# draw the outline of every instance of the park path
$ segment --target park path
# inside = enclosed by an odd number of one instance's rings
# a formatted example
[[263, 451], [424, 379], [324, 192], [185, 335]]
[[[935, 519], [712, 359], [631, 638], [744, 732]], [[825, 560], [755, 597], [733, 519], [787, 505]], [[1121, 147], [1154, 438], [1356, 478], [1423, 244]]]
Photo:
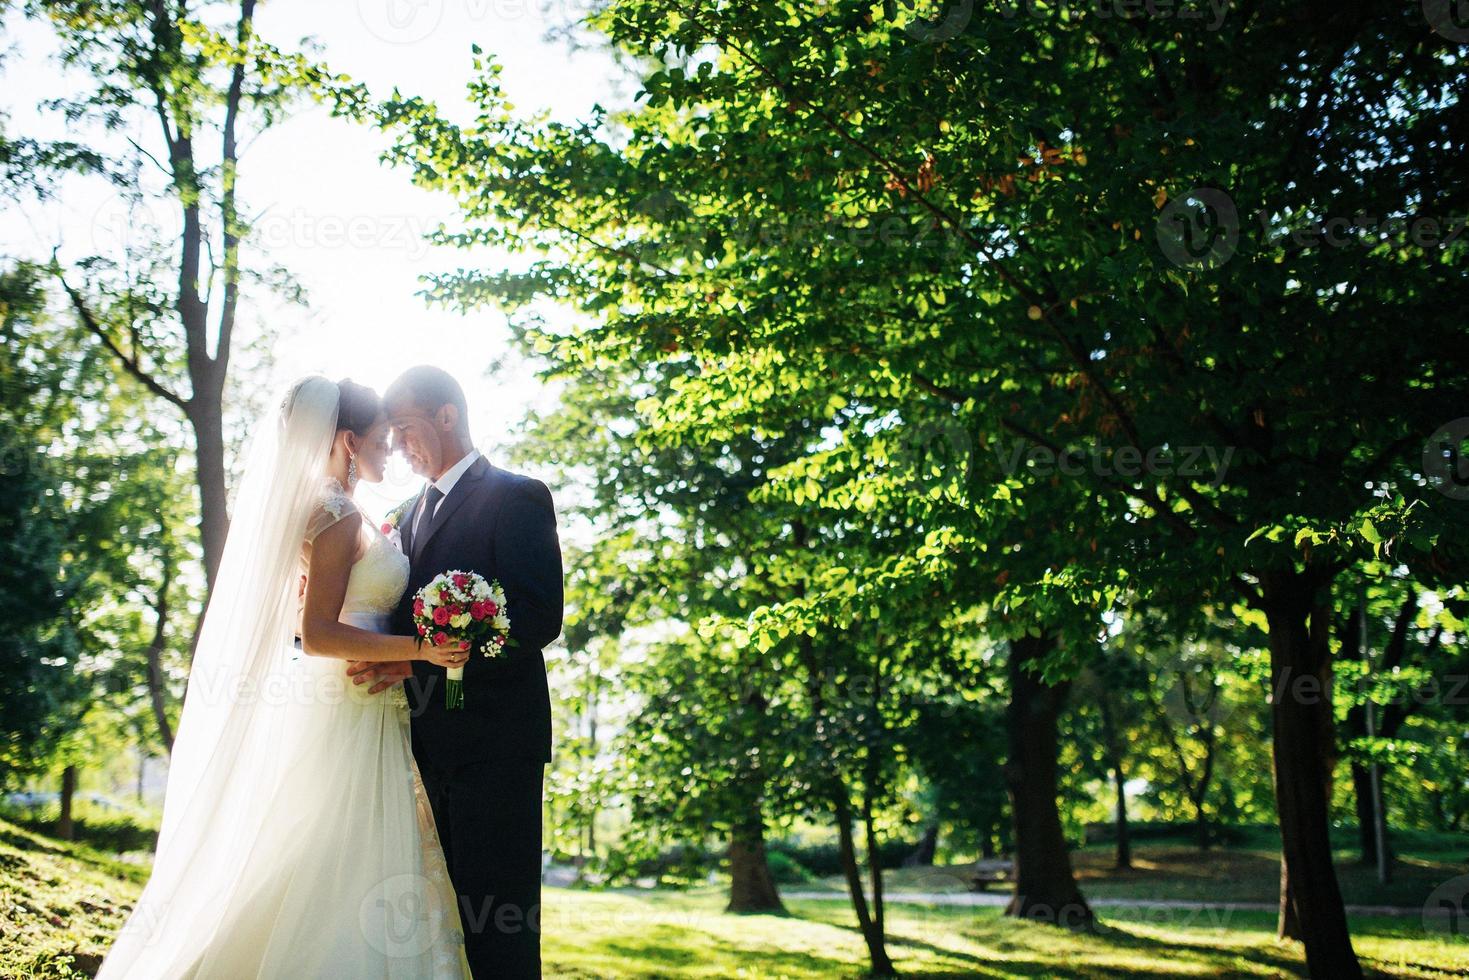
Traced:
[[[1099, 908], [1114, 907], [1180, 911], [1198, 913], [1244, 911], [1278, 911], [1278, 903], [1252, 902], [1206, 902], [1183, 900], [1116, 898], [1087, 898], [1088, 905]], [[883, 894], [885, 903], [918, 904], [971, 907], [1002, 907], [1008, 903], [1010, 894], [984, 892], [924, 893], [900, 892]], [[1346, 910], [1349, 915], [1395, 916], [1421, 916], [1425, 911], [1421, 908], [1386, 906], [1347, 905]], [[849, 900], [846, 892], [800, 891], [781, 890], [782, 897], [797, 900]]]

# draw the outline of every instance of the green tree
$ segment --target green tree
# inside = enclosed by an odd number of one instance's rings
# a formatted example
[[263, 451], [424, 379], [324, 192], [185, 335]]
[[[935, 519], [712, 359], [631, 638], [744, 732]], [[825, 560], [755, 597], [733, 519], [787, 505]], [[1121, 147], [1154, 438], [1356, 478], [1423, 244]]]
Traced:
[[[444, 240], [537, 253], [525, 273], [445, 275], [430, 290], [459, 300], [557, 298], [585, 314], [569, 331], [539, 330], [535, 343], [564, 360], [697, 363], [698, 374], [641, 414], [665, 433], [709, 434], [790, 423], [842, 427], [830, 391], [912, 432], [947, 418], [972, 437], [984, 479], [952, 482], [961, 499], [943, 509], [943, 487], [923, 531], [938, 552], [987, 543], [1001, 487], [1037, 540], [1013, 537], [979, 566], [992, 575], [1003, 561], [1024, 565], [997, 593], [975, 575], [972, 601], [1038, 605], [995, 632], [1021, 638], [1019, 664], [1052, 664], [1060, 684], [1086, 652], [1119, 584], [1171, 608], [1243, 600], [1269, 634], [1275, 775], [1284, 860], [1282, 929], [1301, 938], [1314, 976], [1359, 977], [1328, 843], [1332, 589], [1341, 573], [1368, 558], [1391, 556], [1434, 585], [1462, 577], [1465, 514], [1451, 497], [1459, 431], [1452, 428], [1469, 378], [1457, 321], [1465, 244], [1408, 217], [1452, 221], [1469, 200], [1469, 182], [1442, 138], [1459, 112], [1460, 50], [1413, 7], [1250, 5], [1223, 18], [1101, 17], [1096, 11], [972, 9], [935, 25], [910, 9], [849, 2], [691, 7], [662, 0], [622, 0], [598, 9], [590, 22], [645, 65], [638, 107], [568, 126], [513, 118], [489, 67], [471, 87], [481, 111], [459, 127], [412, 98], [383, 106], [378, 120], [403, 129], [395, 155], [422, 183], [456, 195], [466, 226]], [[805, 495], [871, 462], [830, 451], [777, 475]], [[850, 580], [816, 580], [808, 602], [780, 611], [790, 634], [805, 629], [803, 606], [849, 603]], [[1052, 727], [1014, 744], [1044, 778]], [[901, 512], [905, 491], [880, 482], [865, 488], [871, 508]], [[1022, 665], [1011, 691], [1058, 705]], [[858, 578], [887, 595], [901, 587], [878, 565]], [[1089, 507], [1098, 543], [1075, 522]]]
[[[206, 580], [212, 584], [228, 529], [226, 405], [242, 297], [254, 287], [294, 300], [300, 292], [283, 270], [247, 262], [249, 227], [239, 200], [241, 135], [276, 124], [301, 91], [302, 60], [263, 43], [254, 33], [255, 0], [234, 3], [132, 2], [78, 3], [67, 0], [38, 0], [25, 6], [26, 14], [50, 26], [59, 42], [61, 63], [90, 75], [91, 85], [57, 99], [53, 108], [71, 121], [87, 123], [88, 144], [50, 149], [81, 159], [119, 185], [131, 234], [97, 254], [63, 241], [54, 270], [76, 319], [109, 353], [115, 366], [185, 418], [192, 436], [200, 515], [200, 539]], [[153, 213], [173, 216], [178, 229], [169, 239], [143, 219]]]
[[0, 777], [7, 783], [41, 771], [66, 732], [79, 724], [89, 686], [76, 668], [81, 652], [71, 601], [86, 573], [70, 560], [68, 543], [74, 518], [60, 505], [62, 484], [68, 479], [64, 463], [47, 454], [48, 433], [56, 423], [49, 406], [63, 373], [29, 348], [30, 335], [45, 315], [45, 294], [39, 281], [40, 270], [21, 264], [0, 271], [0, 340], [5, 344], [0, 362], [0, 432], [0, 565], [0, 608], [8, 626], [0, 642]]

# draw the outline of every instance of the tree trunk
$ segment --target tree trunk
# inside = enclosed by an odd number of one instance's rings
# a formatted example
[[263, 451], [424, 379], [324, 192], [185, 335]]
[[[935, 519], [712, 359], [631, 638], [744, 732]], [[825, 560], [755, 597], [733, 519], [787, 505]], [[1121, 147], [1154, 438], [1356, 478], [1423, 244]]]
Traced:
[[1356, 815], [1359, 831], [1360, 864], [1375, 867], [1377, 863], [1377, 816], [1374, 805], [1370, 771], [1367, 766], [1354, 760], [1351, 765], [1351, 771]]
[[1293, 892], [1290, 886], [1289, 872], [1283, 852], [1280, 863], [1280, 883], [1277, 925], [1277, 939], [1301, 941], [1303, 937], [1299, 920], [1295, 908]]
[[1281, 926], [1289, 926], [1289, 911], [1294, 915], [1312, 977], [1353, 980], [1363, 975], [1351, 943], [1343, 901], [1333, 865], [1329, 836], [1329, 780], [1334, 731], [1330, 707], [1329, 578], [1309, 567], [1305, 572], [1273, 570], [1261, 575], [1262, 600], [1269, 627], [1275, 784], [1284, 858]]
[[1090, 931], [1096, 922], [1075, 880], [1057, 802], [1058, 717], [1069, 685], [1048, 685], [1025, 667], [1040, 660], [1054, 646], [1054, 638], [1044, 634], [1040, 637], [1024, 636], [1010, 642], [1009, 673], [1011, 688], [1007, 717], [1010, 755], [1004, 769], [1012, 804], [1015, 842], [1015, 892], [1005, 914], [1048, 922], [1073, 929]]
[[166, 632], [169, 615], [169, 592], [174, 571], [171, 553], [166, 548], [162, 556], [163, 569], [162, 578], [154, 605], [154, 611], [156, 619], [153, 637], [146, 652], [147, 666], [147, 687], [155, 723], [165, 750], [171, 754], [174, 742], [174, 737], [167, 713], [167, 696], [166, 681], [163, 673], [162, 658], [166, 648]]
[[839, 857], [860, 931], [868, 949], [872, 975], [876, 977], [893, 977], [897, 975], [885, 947], [885, 938], [870, 915], [862, 884], [861, 873], [856, 858], [853, 839], [852, 812], [844, 787], [839, 787], [837, 797], [834, 801], [839, 839]]
[[735, 827], [731, 835], [729, 854], [731, 877], [730, 897], [725, 911], [739, 913], [774, 912], [780, 913], [785, 911], [768, 864], [763, 831], [763, 821], [756, 811], [754, 818]]
[[[200, 529], [207, 588], [212, 591], [222, 556], [229, 525], [221, 396], [200, 400], [196, 394], [195, 402], [190, 405], [189, 418], [195, 433], [196, 475], [200, 496]], [[207, 390], [213, 393], [213, 384]]]
[[[870, 916], [854, 849], [851, 803], [847, 788], [840, 774], [834, 771], [820, 790], [829, 794], [838, 831], [839, 859], [859, 928], [867, 947], [872, 975], [876, 977], [896, 977], [896, 971], [886, 950], [884, 936], [875, 926]], [[814, 717], [821, 717], [825, 710], [822, 682], [822, 659], [810, 634], [802, 634], [798, 642], [798, 650], [806, 675], [805, 680]], [[803, 521], [797, 520], [792, 523], [792, 538], [798, 548], [805, 549], [807, 542], [807, 529]], [[806, 594], [805, 581], [798, 581], [793, 590], [798, 597]]]
[[1115, 785], [1115, 823], [1116, 845], [1115, 868], [1123, 870], [1131, 869], [1130, 838], [1126, 807], [1124, 761], [1124, 756], [1113, 712], [1107, 694], [1103, 692], [1099, 701], [1106, 750]]
[[1120, 870], [1132, 869], [1130, 843], [1130, 835], [1126, 805], [1125, 782], [1122, 759], [1119, 755], [1113, 759], [1113, 772], [1116, 791], [1115, 812], [1116, 848], [1115, 867]]
[[59, 800], [60, 811], [56, 834], [60, 839], [70, 841], [75, 839], [75, 830], [73, 816], [73, 804], [77, 780], [77, 771], [75, 766], [69, 765], [64, 768], [62, 775]]
[[930, 867], [934, 865], [939, 829], [937, 824], [928, 824], [916, 848], [903, 861], [903, 867]]
[[873, 924], [875, 933], [880, 937], [885, 937], [885, 905], [884, 886], [877, 833], [873, 813], [873, 798], [878, 792], [871, 777], [864, 790], [862, 815], [866, 841], [866, 854], [870, 878], [872, 883], [873, 907]]
[[1205, 757], [1202, 772], [1198, 780], [1194, 799], [1197, 840], [1200, 851], [1208, 851], [1210, 843], [1209, 823], [1205, 803], [1212, 782], [1217, 745], [1212, 730], [1205, 740]]

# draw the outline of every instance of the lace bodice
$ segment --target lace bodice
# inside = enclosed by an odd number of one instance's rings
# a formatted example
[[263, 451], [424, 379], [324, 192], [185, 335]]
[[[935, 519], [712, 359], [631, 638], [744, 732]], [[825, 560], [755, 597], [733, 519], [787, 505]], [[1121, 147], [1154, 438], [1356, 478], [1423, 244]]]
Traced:
[[388, 615], [395, 609], [408, 583], [410, 561], [371, 522], [363, 519], [359, 509], [337, 480], [328, 477], [323, 484], [320, 501], [309, 522], [306, 539], [307, 545], [321, 532], [344, 519], [356, 519], [361, 526], [365, 550], [352, 567], [343, 604], [342, 615]]

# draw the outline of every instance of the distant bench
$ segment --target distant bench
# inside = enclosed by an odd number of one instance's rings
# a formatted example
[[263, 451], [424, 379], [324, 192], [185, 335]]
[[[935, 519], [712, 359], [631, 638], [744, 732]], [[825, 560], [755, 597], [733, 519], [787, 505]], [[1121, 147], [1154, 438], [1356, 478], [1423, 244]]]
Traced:
[[976, 863], [971, 873], [967, 878], [968, 888], [971, 892], [986, 892], [990, 885], [1005, 884], [1012, 881], [1012, 865], [1007, 861], [984, 861]]

